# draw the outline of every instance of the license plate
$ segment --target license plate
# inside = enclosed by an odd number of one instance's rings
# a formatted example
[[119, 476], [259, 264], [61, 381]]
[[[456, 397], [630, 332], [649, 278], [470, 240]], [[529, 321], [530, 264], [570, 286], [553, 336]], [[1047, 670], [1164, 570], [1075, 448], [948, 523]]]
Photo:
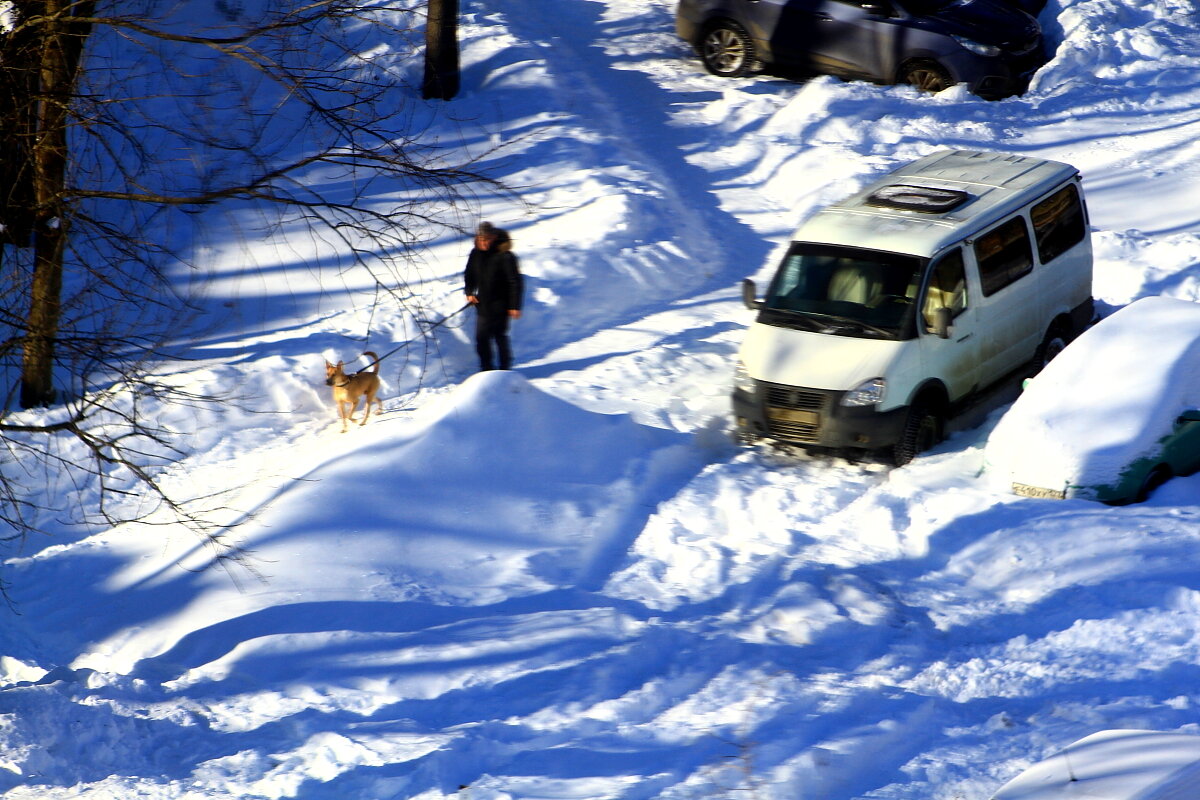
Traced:
[[1027, 497], [1035, 498], [1056, 499], [1066, 499], [1066, 494], [1065, 490], [1057, 490], [1023, 484], [1014, 482], [1012, 485], [1012, 490], [1015, 494]]
[[768, 414], [773, 420], [815, 426], [819, 425], [820, 417], [819, 413], [811, 410], [783, 408], [777, 407], [767, 407]]

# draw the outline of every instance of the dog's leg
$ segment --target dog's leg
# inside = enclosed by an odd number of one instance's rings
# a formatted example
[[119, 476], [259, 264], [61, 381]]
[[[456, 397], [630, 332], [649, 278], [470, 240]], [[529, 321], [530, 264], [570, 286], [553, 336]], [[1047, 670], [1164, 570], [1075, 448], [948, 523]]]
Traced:
[[365, 402], [364, 416], [360, 425], [361, 426], [366, 424], [371, 412], [371, 407], [373, 403], [376, 405], [376, 415], [378, 412], [378, 402], [375, 398], [374, 392], [367, 392], [365, 395], [366, 404]]

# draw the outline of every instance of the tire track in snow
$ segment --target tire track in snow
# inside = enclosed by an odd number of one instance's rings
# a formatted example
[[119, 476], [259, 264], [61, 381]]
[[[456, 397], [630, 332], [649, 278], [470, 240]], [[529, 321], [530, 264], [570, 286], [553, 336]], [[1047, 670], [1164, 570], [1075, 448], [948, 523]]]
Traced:
[[[632, 220], [633, 228], [605, 243], [623, 258], [640, 235], [658, 235], [678, 247], [677, 260], [719, 265], [682, 297], [698, 297], [725, 284], [732, 300], [734, 281], [757, 271], [774, 246], [723, 207], [712, 187], [713, 173], [696, 163], [695, 152], [704, 150], [703, 127], [674, 125], [669, 106], [681, 103], [680, 92], [666, 90], [648, 74], [646, 63], [660, 54], [638, 51], [640, 35], [652, 44], [671, 41], [671, 59], [687, 50], [675, 37], [669, 4], [641, 3], [637, 13], [619, 14], [618, 3], [561, 3], [551, 15], [535, 0], [507, 0], [502, 4], [503, 23], [544, 61], [548, 72], [561, 81], [558, 93], [571, 113], [586, 113], [592, 129], [603, 129], [604, 137], [598, 145], [581, 145], [610, 150], [595, 162], [644, 170], [639, 186], [660, 200], [651, 217]], [[719, 536], [707, 536], [699, 531], [722, 525], [723, 513], [699, 529], [688, 508], [694, 495], [708, 490], [685, 487], [673, 497], [664, 499], [651, 523], [658, 546], [685, 547], [685, 540], [700, 548], [697, 566], [719, 582], [733, 574], [755, 572], [756, 551], [771, 552], [779, 545], [774, 534], [755, 535], [758, 544], [742, 540], [749, 550], [740, 554]], [[866, 487], [884, 479], [857, 466], [837, 467], [822, 459], [817, 465], [796, 464], [799, 475], [789, 474], [787, 480], [801, 485], [800, 494], [812, 511], [811, 518], [794, 520], [791, 527], [805, 529], [853, 502]], [[774, 491], [777, 476], [761, 474], [762, 462], [755, 458], [753, 466], [722, 464], [713, 469], [736, 488], [730, 502], [740, 509], [761, 503], [762, 493]], [[633, 305], [624, 310], [641, 334], [657, 325], [667, 339], [669, 318], [647, 325], [644, 310], [661, 311], [661, 302], [654, 305]], [[730, 521], [723, 526], [727, 536], [739, 537], [747, 529]], [[709, 597], [722, 591], [712, 587], [697, 590], [697, 597]], [[572, 332], [581, 342], [591, 335], [581, 327]], [[795, 509], [796, 496], [780, 502]], [[537, 371], [544, 378], [552, 374], [544, 366]], [[774, 517], [763, 525], [777, 526], [781, 521]], [[693, 69], [682, 60], [675, 70]], [[656, 345], [643, 343], [642, 353]], [[789, 527], [779, 533], [790, 539]]]
[[[671, 21], [665, 6], [640, 6], [640, 14], [605, 18], [606, 5], [583, 2], [559, 4], [548, 14], [544, 4], [530, 0], [505, 0], [490, 22], [505, 26], [544, 65], [565, 116], [552, 125], [546, 136], [559, 136], [558, 146], [583, 150], [577, 161], [582, 166], [601, 165], [599, 170], [566, 176], [577, 184], [557, 187], [538, 198], [550, 205], [605, 202], [613, 207], [589, 216], [614, 218], [614, 224], [582, 253], [569, 242], [554, 242], [540, 257], [557, 263], [545, 268], [566, 267], [584, 275], [570, 314], [544, 315], [553, 319], [523, 321], [522, 339], [554, 345], [586, 338], [596, 331], [641, 319], [646, 312], [661, 309], [663, 302], [693, 297], [725, 287], [733, 300], [735, 280], [758, 269], [773, 246], [726, 210], [711, 188], [711, 172], [687, 160], [684, 153], [704, 146], [702, 129], [674, 125], [669, 108], [681, 98], [658, 85], [640, 66], [654, 55], [615, 52], [615, 41], [631, 42], [648, 29], [669, 36]], [[571, 121], [583, 118], [589, 137], [571, 136]], [[616, 302], [600, 300], [606, 294], [618, 298]], [[610, 287], [614, 271], [620, 279]]]

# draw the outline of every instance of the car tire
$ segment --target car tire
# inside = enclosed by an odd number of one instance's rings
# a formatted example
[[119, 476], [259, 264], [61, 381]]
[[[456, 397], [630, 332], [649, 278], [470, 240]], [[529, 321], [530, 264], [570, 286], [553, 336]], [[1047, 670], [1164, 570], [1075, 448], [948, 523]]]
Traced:
[[1149, 471], [1143, 480], [1133, 500], [1134, 504], [1146, 501], [1153, 492], [1167, 482], [1174, 476], [1170, 467], [1164, 464], [1159, 464]]
[[1070, 336], [1061, 324], [1052, 325], [1035, 351], [1032, 374], [1036, 375], [1054, 358], [1063, 351], [1069, 342]]
[[755, 48], [752, 40], [744, 28], [732, 21], [723, 20], [715, 23], [706, 30], [700, 42], [700, 53], [702, 61], [707, 71], [714, 75], [722, 77], [739, 77], [749, 74], [756, 64]]
[[897, 467], [906, 465], [920, 453], [932, 447], [942, 440], [943, 420], [935, 410], [923, 403], [915, 403], [909, 410], [899, 439], [892, 449], [892, 462]]
[[935, 61], [923, 59], [906, 64], [901, 70], [899, 82], [908, 84], [922, 92], [937, 93], [949, 88], [954, 82], [947, 70]]

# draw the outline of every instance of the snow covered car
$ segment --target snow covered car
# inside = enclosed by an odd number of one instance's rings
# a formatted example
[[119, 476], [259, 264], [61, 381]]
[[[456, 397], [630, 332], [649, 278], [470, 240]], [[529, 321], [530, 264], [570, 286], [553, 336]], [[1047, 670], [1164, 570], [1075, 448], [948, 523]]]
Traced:
[[785, 69], [886, 83], [908, 83], [924, 91], [937, 92], [957, 83], [966, 83], [972, 92], [988, 99], [1023, 92], [1029, 78], [1045, 61], [1042, 31], [1034, 16], [1043, 4], [1038, 0], [839, 0], [679, 0], [675, 31], [694, 48], [710, 73], [726, 77], [742, 76], [765, 64]]
[[991, 432], [985, 450], [985, 470], [995, 481], [1023, 496], [1051, 498], [1077, 497], [1111, 503], [1139, 502], [1169, 478], [1200, 470], [1200, 304], [1166, 297], [1147, 297], [1126, 306], [1079, 336], [1033, 379]]
[[1137, 730], [1109, 730], [1092, 734], [1069, 745], [1062, 751], [1032, 766], [1011, 780], [992, 796], [993, 800], [1180, 800], [1200, 797], [1200, 736], [1178, 733]]

